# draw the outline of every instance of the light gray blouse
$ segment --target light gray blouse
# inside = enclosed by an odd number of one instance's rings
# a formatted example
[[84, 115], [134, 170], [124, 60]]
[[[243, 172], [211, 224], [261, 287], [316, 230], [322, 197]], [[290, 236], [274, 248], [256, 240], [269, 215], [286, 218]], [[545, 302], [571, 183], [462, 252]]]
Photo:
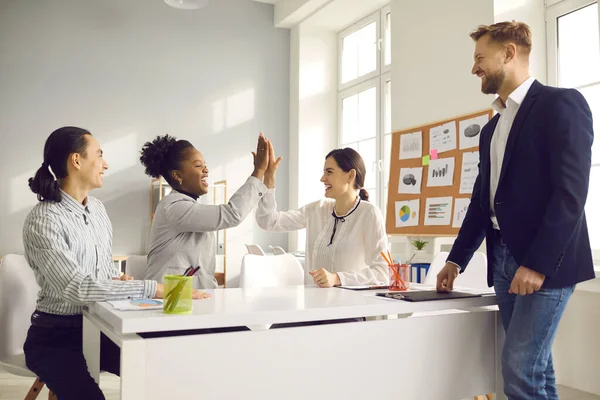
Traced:
[[164, 275], [181, 274], [190, 266], [200, 266], [194, 281], [194, 287], [198, 289], [208, 289], [217, 287], [217, 283], [214, 277], [216, 262], [216, 231], [238, 226], [258, 203], [267, 190], [263, 183], [255, 177], [250, 177], [242, 187], [234, 194], [226, 205], [208, 205], [200, 204], [190, 196], [174, 191], [162, 199], [157, 208], [151, 228], [148, 257], [148, 265], [144, 279], [152, 279], [162, 283]]

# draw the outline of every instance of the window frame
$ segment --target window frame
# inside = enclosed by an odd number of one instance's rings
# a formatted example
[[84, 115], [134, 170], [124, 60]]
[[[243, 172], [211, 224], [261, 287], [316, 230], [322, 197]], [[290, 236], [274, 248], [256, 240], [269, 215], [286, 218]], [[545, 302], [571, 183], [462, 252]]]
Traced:
[[545, 13], [547, 40], [547, 70], [548, 84], [552, 86], [559, 86], [558, 77], [558, 62], [559, 58], [558, 33], [558, 18], [568, 14], [579, 10], [599, 2], [596, 0], [565, 0], [546, 7]]
[[[378, 147], [379, 155], [377, 159], [377, 170], [379, 174], [378, 182], [379, 184], [378, 192], [379, 206], [385, 218], [386, 215], [387, 207], [387, 188], [389, 191], [389, 181], [390, 175], [388, 172], [388, 180], [386, 183], [385, 174], [385, 166], [384, 157], [391, 157], [391, 143], [390, 146], [390, 150], [389, 154], [386, 154], [385, 147], [385, 139], [387, 135], [393, 135], [393, 130], [390, 123], [390, 133], [386, 135], [385, 128], [386, 113], [385, 104], [385, 98], [386, 94], [385, 85], [388, 80], [391, 82], [391, 71], [380, 75], [380, 102], [381, 106], [380, 121], [380, 134], [381, 138]], [[390, 88], [390, 102], [391, 100], [391, 86]]]
[[[558, 40], [558, 19], [561, 17], [577, 11], [597, 3], [600, 8], [600, 1], [596, 0], [555, 0], [546, 6], [545, 14], [547, 41], [547, 69], [548, 85], [559, 87], [559, 56], [560, 50]], [[600, 248], [592, 248], [593, 257], [595, 264], [600, 264]], [[592, 82], [576, 87], [577, 90], [592, 86], [600, 85], [600, 81]], [[600, 168], [600, 163], [593, 163], [591, 168]], [[599, 13], [599, 23], [600, 21], [600, 11]]]
[[[381, 38], [379, 42], [380, 44], [379, 48], [380, 54], [379, 58], [380, 60], [380, 76], [391, 71], [392, 62], [391, 59], [391, 53], [390, 55], [390, 64], [386, 65], [385, 62], [385, 54], [387, 46], [386, 31], [385, 21], [385, 17], [389, 12], [391, 20], [391, 6], [389, 5], [379, 10], [380, 14], [380, 36]], [[390, 32], [391, 30], [391, 25], [394, 21], [390, 21]], [[391, 33], [390, 35], [390, 44], [391, 42]], [[390, 52], [391, 52], [391, 45], [390, 47]]]
[[[386, 189], [389, 182], [384, 182], [385, 176], [383, 169], [384, 165], [384, 158], [391, 155], [385, 155], [385, 134], [384, 130], [386, 117], [385, 102], [385, 83], [391, 79], [392, 58], [390, 53], [390, 64], [385, 65], [385, 50], [387, 44], [385, 18], [389, 12], [391, 18], [391, 7], [387, 5], [344, 29], [338, 33], [338, 112], [337, 145], [343, 146], [342, 140], [343, 120], [343, 99], [373, 87], [376, 89], [376, 162], [372, 165], [365, 165], [368, 174], [375, 173], [376, 197], [377, 206], [381, 209], [384, 216], [386, 211], [383, 207], [386, 202], [387, 194]], [[342, 39], [373, 22], [376, 22], [377, 42], [377, 51], [376, 70], [348, 82], [342, 84]]]
[[[358, 143], [366, 140], [370, 140], [373, 138], [363, 139], [359, 139], [354, 142], [344, 143], [342, 141], [343, 117], [343, 99], [352, 96], [369, 89], [375, 88], [376, 92], [376, 110], [381, 110], [381, 86], [379, 77], [375, 77], [365, 81], [364, 81], [354, 86], [341, 91], [338, 94], [338, 133], [337, 144], [341, 147], [350, 143]], [[378, 116], [376, 116], [376, 129], [375, 133], [376, 147], [376, 160], [374, 165], [365, 165], [367, 174], [372, 173], [377, 173], [377, 165], [380, 158], [381, 151], [378, 138], [382, 127], [382, 119]], [[379, 203], [379, 181], [380, 177], [378, 173], [375, 183], [377, 191], [377, 199]]]

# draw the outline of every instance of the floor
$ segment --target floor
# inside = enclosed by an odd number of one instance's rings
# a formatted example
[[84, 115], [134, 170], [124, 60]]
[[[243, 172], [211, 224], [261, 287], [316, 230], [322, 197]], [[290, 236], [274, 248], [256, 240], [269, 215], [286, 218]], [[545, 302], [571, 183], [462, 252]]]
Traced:
[[[16, 377], [0, 369], [0, 400], [23, 400], [33, 381], [31, 378]], [[101, 375], [101, 387], [106, 397], [106, 400], [119, 400], [119, 390], [120, 382], [118, 377], [105, 373]], [[600, 400], [600, 396], [595, 395], [562, 386], [559, 386], [559, 395], [561, 400]], [[48, 391], [45, 387], [37, 400], [47, 400]]]
[[[34, 380], [35, 379], [14, 376], [4, 371], [0, 367], [0, 400], [23, 400]], [[100, 385], [104, 393], [107, 400], [120, 400], [120, 379], [116, 376], [106, 373], [101, 374]], [[46, 386], [36, 400], [48, 400], [48, 391]]]

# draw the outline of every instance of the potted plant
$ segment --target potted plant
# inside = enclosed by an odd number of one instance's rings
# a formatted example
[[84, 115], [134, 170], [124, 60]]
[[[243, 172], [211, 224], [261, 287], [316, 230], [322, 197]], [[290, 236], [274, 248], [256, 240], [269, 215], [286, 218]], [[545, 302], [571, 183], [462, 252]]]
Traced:
[[411, 242], [412, 246], [416, 249], [415, 250], [413, 258], [413, 262], [424, 262], [428, 260], [428, 258], [425, 250], [424, 249], [428, 243], [429, 242], [418, 239]]

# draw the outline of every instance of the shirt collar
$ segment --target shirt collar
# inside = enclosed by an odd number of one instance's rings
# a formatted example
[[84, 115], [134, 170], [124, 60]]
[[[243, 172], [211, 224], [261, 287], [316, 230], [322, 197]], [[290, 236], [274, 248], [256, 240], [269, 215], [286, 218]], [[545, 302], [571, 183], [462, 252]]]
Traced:
[[196, 201], [198, 200], [199, 196], [188, 192], [180, 189], [174, 189], [178, 192], [182, 194], [186, 195], [190, 197]]
[[[524, 100], [528, 92], [535, 80], [533, 77], [529, 77], [508, 96], [507, 103], [511, 101], [517, 105], [520, 106]], [[503, 103], [499, 96], [492, 102], [492, 107], [497, 113], [502, 114], [506, 107]]]
[[333, 216], [337, 218], [343, 218], [349, 216], [352, 212], [356, 211], [355, 210], [358, 206], [359, 203], [360, 205], [361, 199], [358, 195], [351, 209], [344, 215], [338, 215], [335, 209], [335, 204], [334, 207], [333, 212]]
[[62, 198], [60, 202], [70, 210], [76, 212], [89, 212], [89, 196], [84, 200], [86, 204], [85, 205], [79, 202], [72, 197], [67, 193], [64, 190], [60, 189]]

